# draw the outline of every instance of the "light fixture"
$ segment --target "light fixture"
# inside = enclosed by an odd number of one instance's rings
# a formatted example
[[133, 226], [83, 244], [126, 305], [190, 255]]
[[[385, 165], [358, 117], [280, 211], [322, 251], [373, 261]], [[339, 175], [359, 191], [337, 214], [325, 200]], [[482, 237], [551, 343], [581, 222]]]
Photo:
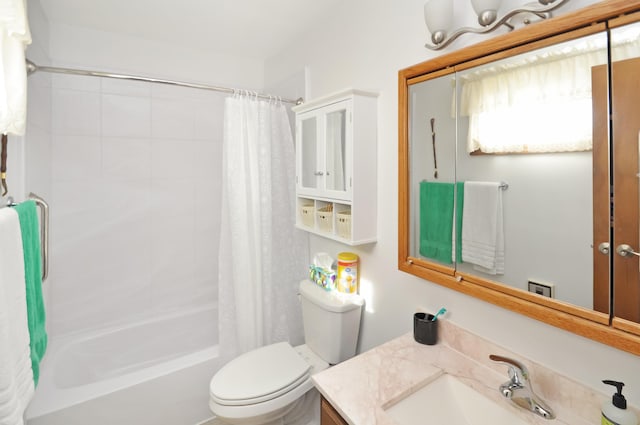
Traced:
[[471, 0], [472, 6], [478, 17], [478, 22], [481, 26], [480, 28], [462, 27], [449, 34], [453, 18], [453, 0], [428, 0], [424, 5], [424, 12], [425, 22], [431, 34], [431, 43], [426, 43], [425, 47], [435, 51], [447, 46], [461, 35], [467, 33], [483, 34], [488, 33], [503, 25], [512, 30], [518, 25], [526, 25], [536, 20], [551, 18], [551, 12], [570, 0], [541, 0], [537, 2], [525, 4], [519, 8], [511, 10], [502, 17], [498, 18], [498, 11], [502, 0]]

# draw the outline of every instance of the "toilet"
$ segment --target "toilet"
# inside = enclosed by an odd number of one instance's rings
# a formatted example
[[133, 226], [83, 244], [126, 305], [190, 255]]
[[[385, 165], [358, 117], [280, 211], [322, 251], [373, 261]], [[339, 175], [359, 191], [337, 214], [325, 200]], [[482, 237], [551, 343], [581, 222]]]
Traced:
[[285, 341], [262, 347], [243, 354], [229, 362], [214, 375], [210, 383], [210, 408], [220, 421], [231, 424], [254, 425], [278, 424], [283, 425], [303, 425], [319, 415], [319, 395], [311, 380], [312, 375], [355, 355], [362, 308], [364, 299], [356, 294], [342, 294], [335, 291], [328, 291], [305, 279], [299, 287], [305, 338], [305, 344], [293, 347]]

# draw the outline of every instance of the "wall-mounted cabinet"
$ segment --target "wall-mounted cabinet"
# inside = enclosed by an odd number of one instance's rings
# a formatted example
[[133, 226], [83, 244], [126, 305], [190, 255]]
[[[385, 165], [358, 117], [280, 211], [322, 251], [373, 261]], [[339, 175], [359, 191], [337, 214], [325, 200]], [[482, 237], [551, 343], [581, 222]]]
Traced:
[[377, 94], [354, 90], [346, 90], [325, 97], [310, 101], [293, 109], [296, 114], [296, 187], [297, 209], [296, 225], [301, 229], [351, 245], [376, 242], [377, 174]]

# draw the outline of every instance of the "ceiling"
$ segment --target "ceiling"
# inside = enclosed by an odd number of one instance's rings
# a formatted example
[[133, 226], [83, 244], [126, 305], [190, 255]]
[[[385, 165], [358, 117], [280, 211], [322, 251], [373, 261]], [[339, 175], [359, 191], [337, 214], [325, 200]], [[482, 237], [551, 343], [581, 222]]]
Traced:
[[329, 17], [342, 2], [338, 0], [40, 0], [50, 22], [54, 24], [65, 24], [126, 35], [202, 49], [222, 54], [228, 54], [258, 59], [265, 59], [275, 54], [298, 36], [313, 27], [317, 22]]

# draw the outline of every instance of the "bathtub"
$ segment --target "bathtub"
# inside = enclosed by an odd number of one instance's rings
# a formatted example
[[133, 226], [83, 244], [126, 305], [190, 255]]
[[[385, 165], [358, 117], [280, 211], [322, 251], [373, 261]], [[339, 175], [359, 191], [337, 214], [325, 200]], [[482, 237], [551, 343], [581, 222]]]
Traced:
[[66, 336], [51, 340], [41, 367], [40, 381], [26, 415], [28, 425], [111, 425], [115, 424], [194, 425], [213, 416], [208, 409], [208, 382], [220, 366], [218, 346], [217, 307], [211, 306], [202, 309], [93, 332]]

